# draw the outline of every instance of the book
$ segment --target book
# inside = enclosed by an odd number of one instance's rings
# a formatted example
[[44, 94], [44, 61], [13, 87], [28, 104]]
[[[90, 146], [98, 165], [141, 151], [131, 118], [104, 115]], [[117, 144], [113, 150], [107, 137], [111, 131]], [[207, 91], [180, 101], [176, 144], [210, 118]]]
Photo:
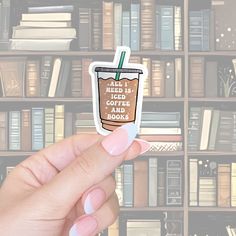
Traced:
[[210, 128], [212, 116], [212, 109], [205, 109], [203, 112], [202, 129], [201, 134], [200, 145], [200, 149], [201, 151], [209, 149], [208, 148], [209, 138], [210, 132]]
[[9, 150], [15, 151], [17, 150], [21, 150], [21, 116], [20, 111], [10, 111], [9, 114]]
[[28, 13], [22, 14], [22, 21], [71, 21], [72, 19], [72, 15], [69, 11], [69, 13], [62, 12], [64, 13]]
[[130, 36], [130, 12], [128, 11], [123, 11], [122, 20], [122, 45], [125, 46], [130, 47], [130, 39], [131, 41]]
[[190, 92], [190, 97], [204, 97], [205, 93], [205, 88], [204, 84], [205, 76], [205, 62], [203, 57], [191, 57], [190, 60], [190, 88], [189, 94]]
[[236, 163], [232, 163], [231, 168], [231, 206], [234, 207], [236, 206], [236, 184], [235, 186], [236, 180]]
[[[13, 28], [13, 32], [12, 37], [14, 39], [71, 39], [76, 38], [76, 30], [73, 28], [42, 28], [20, 27], [18, 26]], [[81, 39], [83, 34], [79, 37]]]
[[48, 95], [49, 87], [51, 78], [52, 68], [53, 60], [52, 56], [43, 56], [41, 61], [40, 78], [40, 96], [43, 97], [47, 97]]
[[92, 42], [91, 29], [92, 22], [91, 15], [91, 9], [89, 8], [79, 8], [79, 45], [79, 49], [82, 51], [87, 51], [91, 49], [91, 40]]
[[182, 93], [183, 93], [182, 91], [183, 81], [182, 83], [183, 79], [183, 75], [182, 64], [182, 59], [180, 58], [175, 58], [175, 97], [177, 97], [178, 98], [183, 96]]
[[124, 178], [124, 184], [123, 189], [124, 193], [123, 198], [124, 196], [124, 207], [132, 207], [133, 205], [133, 199], [134, 195], [133, 190], [133, 179], [134, 173], [133, 168], [133, 164], [124, 164], [123, 168]]
[[66, 51], [70, 50], [70, 45], [72, 41], [72, 39], [10, 39], [10, 48], [11, 50], [28, 51]]
[[7, 150], [8, 148], [8, 112], [0, 112], [0, 150], [3, 151]]
[[29, 97], [39, 97], [40, 95], [40, 88], [39, 65], [39, 61], [37, 60], [27, 60], [26, 67], [26, 96]]
[[148, 206], [151, 207], [156, 207], [157, 205], [157, 177], [158, 163], [158, 159], [156, 158], [149, 158], [149, 163], [148, 172], [149, 176], [148, 181], [149, 188], [148, 197], [149, 195]]
[[165, 81], [164, 63], [164, 61], [154, 60], [152, 62], [152, 96], [155, 97], [164, 97], [165, 85], [164, 81]]
[[165, 206], [166, 202], [166, 193], [165, 189], [166, 183], [166, 163], [165, 161], [160, 159], [159, 161], [158, 159], [158, 166], [157, 171], [158, 169], [157, 176], [157, 206], [162, 207], [160, 206]]
[[92, 49], [96, 51], [101, 50], [102, 48], [102, 24], [103, 26], [102, 19], [103, 18], [102, 9], [100, 8], [94, 8], [96, 9], [92, 9], [92, 31], [93, 29], [92, 36]]
[[19, 26], [23, 28], [23, 27], [27, 28], [25, 27], [40, 28], [68, 28], [66, 27], [71, 28], [72, 26], [72, 25], [70, 21], [53, 21], [55, 22], [51, 21], [20, 21], [20, 22]]
[[139, 51], [140, 49], [140, 4], [138, 3], [131, 3], [131, 11], [130, 9], [131, 15], [131, 44], [130, 42], [131, 50], [134, 51]]
[[124, 197], [123, 188], [124, 180], [123, 165], [122, 165], [117, 168], [116, 168], [115, 172], [116, 188], [115, 192], [116, 192], [118, 199], [120, 207], [121, 206], [125, 205], [124, 204], [124, 200], [123, 195]]
[[189, 164], [189, 198], [189, 206], [198, 206], [198, 159], [190, 159]]
[[143, 96], [151, 96], [152, 91], [151, 90], [151, 75], [152, 71], [151, 66], [151, 60], [150, 58], [146, 58], [146, 57], [142, 59], [142, 64], [147, 68], [148, 72], [148, 76], [144, 79], [143, 86], [144, 87], [143, 90]]
[[182, 33], [183, 35], [182, 24], [182, 10], [181, 6], [174, 6], [174, 47], [176, 51], [179, 51], [183, 50], [183, 38]]
[[165, 97], [175, 97], [175, 66], [174, 61], [170, 60], [169, 60], [165, 62]]
[[26, 59], [22, 57], [6, 57], [8, 58], [3, 57], [1, 58], [0, 59], [0, 78], [2, 90], [3, 97], [22, 97], [24, 93], [24, 85], [25, 69]]
[[155, 21], [153, 20], [155, 15], [155, 1], [153, 0], [141, 0], [141, 6], [140, 4], [141, 14], [141, 50], [153, 50], [155, 47]]
[[218, 77], [217, 73], [218, 69], [217, 61], [207, 61], [206, 64], [206, 74], [205, 78], [206, 88], [206, 97], [217, 97], [218, 95]]
[[221, 207], [230, 207], [230, 196], [231, 188], [230, 183], [231, 175], [230, 177], [231, 172], [231, 168], [230, 164], [219, 164], [218, 167], [218, 188], [217, 186], [218, 206]]
[[129, 219], [127, 222], [127, 236], [135, 236], [150, 235], [161, 236], [161, 222], [160, 220], [142, 219], [141, 220], [135, 219]]
[[64, 123], [65, 112], [64, 109], [64, 105], [56, 105], [55, 108], [55, 129], [54, 127], [55, 131], [55, 143], [56, 143], [64, 139], [64, 134], [65, 130]]
[[92, 95], [92, 87], [89, 73], [89, 69], [88, 69], [91, 63], [92, 63], [92, 59], [90, 58], [83, 58], [82, 61], [82, 96], [85, 97], [91, 97]]
[[44, 117], [44, 108], [32, 108], [32, 150], [35, 151], [42, 150], [40, 149], [44, 148], [44, 124], [45, 126]]
[[21, 111], [22, 121], [21, 128], [22, 126], [21, 139], [21, 150], [23, 151], [27, 151], [31, 150], [32, 145], [31, 142], [31, 122], [32, 124], [31, 117], [31, 110], [29, 109], [25, 109]]
[[81, 97], [82, 95], [82, 61], [80, 60], [72, 60], [71, 65], [71, 93], [72, 97]]
[[54, 59], [54, 61], [52, 73], [51, 80], [49, 88], [48, 97], [55, 97], [57, 87], [59, 79], [60, 72], [62, 63], [62, 58], [58, 57]]
[[73, 127], [74, 128], [71, 124], [73, 124], [73, 113], [71, 112], [66, 112], [65, 115], [65, 128], [66, 126], [65, 131], [65, 138], [67, 138], [73, 135], [74, 133]]
[[166, 183], [166, 205], [171, 206], [181, 205], [182, 203], [182, 174], [181, 176], [182, 168], [182, 164], [180, 160], [167, 160]]
[[113, 50], [114, 46], [114, 36], [113, 32], [114, 20], [114, 4], [113, 2], [109, 2], [103, 1], [103, 31], [102, 29], [103, 34], [102, 39], [103, 37], [103, 50]]
[[[54, 135], [55, 131], [54, 128], [55, 124], [54, 126], [55, 118], [55, 113], [54, 108], [45, 108], [44, 115], [45, 128], [44, 141], [44, 146], [47, 147], [53, 144], [54, 142]], [[69, 130], [69, 127], [72, 127], [71, 124], [68, 127]]]
[[59, 5], [57, 6], [42, 6], [32, 7], [28, 7], [28, 13], [44, 13], [48, 12], [50, 13], [54, 12], [58, 13], [61, 12], [63, 13], [68, 12], [73, 12], [74, 10], [74, 6], [72, 5]]
[[146, 160], [138, 160], [134, 162], [134, 207], [146, 207], [148, 204], [148, 164]]
[[[123, 20], [122, 11], [122, 4], [120, 3], [115, 3], [114, 6], [114, 46], [115, 50], [117, 47], [122, 45], [122, 22], [123, 24], [125, 23], [121, 21]], [[124, 43], [123, 45], [125, 45]]]

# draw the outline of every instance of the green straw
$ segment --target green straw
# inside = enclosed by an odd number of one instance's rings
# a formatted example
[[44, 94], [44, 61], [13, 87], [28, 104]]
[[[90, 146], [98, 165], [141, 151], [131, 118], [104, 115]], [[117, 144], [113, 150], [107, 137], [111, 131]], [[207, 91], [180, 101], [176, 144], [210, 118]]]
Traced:
[[[126, 51], [122, 51], [121, 56], [119, 62], [118, 69], [121, 69], [123, 66], [124, 61], [126, 53]], [[119, 81], [120, 79], [120, 74], [122, 73], [118, 72], [117, 71], [115, 78], [116, 81]]]

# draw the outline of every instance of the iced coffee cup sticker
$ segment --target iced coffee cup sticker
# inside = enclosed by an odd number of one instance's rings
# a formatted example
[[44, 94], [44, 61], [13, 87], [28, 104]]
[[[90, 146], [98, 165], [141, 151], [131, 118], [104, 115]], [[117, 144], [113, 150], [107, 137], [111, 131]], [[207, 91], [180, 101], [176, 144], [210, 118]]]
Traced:
[[133, 64], [129, 63], [130, 53], [130, 48], [126, 47], [118, 47], [114, 58], [113, 62], [94, 62], [90, 64], [89, 71], [92, 81], [93, 103], [93, 111], [96, 128], [99, 134], [106, 135], [118, 127], [128, 123], [134, 123], [139, 131], [141, 119], [143, 96], [143, 84], [144, 80], [147, 76], [147, 70], [142, 64]]

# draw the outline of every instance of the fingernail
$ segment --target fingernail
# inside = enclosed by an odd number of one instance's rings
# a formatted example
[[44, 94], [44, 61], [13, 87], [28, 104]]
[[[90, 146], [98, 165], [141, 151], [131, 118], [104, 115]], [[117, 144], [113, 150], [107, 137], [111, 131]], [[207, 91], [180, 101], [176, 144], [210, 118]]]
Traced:
[[141, 152], [140, 150], [140, 155], [144, 154], [145, 153], [150, 149], [151, 145], [150, 143], [144, 140], [140, 139], [135, 139], [135, 141], [137, 141], [140, 146]]
[[133, 123], [129, 123], [127, 124], [122, 126], [118, 128], [112, 133], [105, 137], [106, 138], [102, 141], [102, 145], [107, 152], [111, 155], [113, 156], [117, 156], [121, 154], [127, 150], [134, 140], [138, 132], [137, 129], [136, 125]]
[[90, 216], [85, 216], [77, 223], [73, 225], [71, 229], [70, 228], [69, 236], [88, 236], [92, 234], [96, 229], [98, 225], [97, 222], [94, 217]]
[[103, 190], [99, 188], [92, 190], [88, 195], [84, 203], [84, 212], [87, 214], [91, 214], [95, 212], [104, 202], [106, 197], [104, 190]]

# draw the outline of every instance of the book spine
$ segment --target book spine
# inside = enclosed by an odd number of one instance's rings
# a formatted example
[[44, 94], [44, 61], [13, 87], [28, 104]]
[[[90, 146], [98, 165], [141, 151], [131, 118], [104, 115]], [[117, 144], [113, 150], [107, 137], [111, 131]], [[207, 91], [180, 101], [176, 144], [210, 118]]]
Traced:
[[91, 63], [92, 63], [92, 59], [88, 58], [84, 58], [83, 60], [82, 58], [82, 96], [85, 97], [92, 97], [92, 87], [90, 79], [89, 70], [90, 69], [88, 69]]
[[209, 145], [208, 149], [211, 151], [214, 151], [216, 146], [216, 142], [217, 134], [220, 118], [220, 111], [218, 110], [215, 110], [213, 111], [213, 115], [212, 119], [210, 132]]
[[103, 50], [113, 50], [114, 48], [114, 36], [113, 32], [114, 20], [114, 3], [112, 2], [107, 2], [103, 1], [103, 39]]
[[65, 138], [67, 138], [73, 135], [73, 113], [71, 112], [66, 112], [65, 115], [65, 128], [66, 126], [65, 133]]
[[27, 61], [26, 70], [26, 96], [29, 97], [39, 97], [40, 93], [40, 86], [39, 69], [39, 61], [35, 61], [35, 60], [33, 61]]
[[163, 6], [161, 6], [160, 11], [161, 9], [160, 15], [161, 13], [161, 49], [164, 50], [174, 50], [174, 27], [174, 14], [173, 7]]
[[124, 187], [123, 185], [124, 191], [124, 206], [127, 207], [132, 207], [133, 205], [133, 165], [131, 164], [124, 164]]
[[20, 111], [10, 111], [9, 114], [9, 149], [14, 151], [17, 150], [21, 150], [21, 115]]
[[2, 10], [1, 13], [0, 20], [1, 24], [1, 28], [0, 33], [1, 31], [0, 40], [1, 41], [5, 41], [6, 43], [9, 39], [10, 20], [10, 13], [11, 1], [9, 0], [2, 0], [1, 9]]
[[92, 36], [92, 49], [95, 51], [102, 50], [102, 9], [98, 8], [96, 9], [92, 9], [93, 13], [92, 14], [92, 20], [93, 28], [92, 26], [93, 31]]
[[218, 70], [217, 61], [207, 61], [206, 64], [206, 82], [205, 80], [206, 88], [206, 97], [217, 97], [218, 91], [218, 85], [217, 80], [218, 82], [218, 76], [217, 74]]
[[158, 159], [156, 158], [149, 158], [149, 182], [148, 180], [149, 186], [149, 203], [149, 207], [156, 207], [157, 205], [157, 175], [158, 163]]
[[87, 8], [79, 8], [79, 33], [80, 31], [79, 40], [79, 49], [82, 51], [89, 51], [91, 48], [91, 13], [91, 9]]
[[165, 97], [175, 97], [175, 68], [174, 61], [170, 60], [165, 62]]
[[0, 112], [0, 150], [2, 151], [6, 151], [8, 148], [8, 113], [6, 112]]
[[80, 60], [72, 60], [71, 78], [71, 93], [72, 97], [81, 97], [82, 95], [82, 61]]
[[52, 69], [52, 60], [53, 60], [51, 56], [44, 56], [42, 59], [41, 63], [40, 80], [40, 96], [43, 97], [47, 97], [48, 95], [49, 86], [51, 77]]
[[236, 207], [236, 163], [232, 163], [231, 168], [231, 205], [232, 207]]
[[139, 51], [140, 49], [140, 4], [131, 4], [131, 50], [134, 51]]
[[54, 108], [45, 108], [45, 138], [44, 136], [45, 143], [45, 147], [47, 147], [53, 144], [54, 142], [54, 118], [55, 120]]
[[183, 40], [182, 33], [183, 35], [182, 28], [182, 8], [179, 6], [175, 6], [174, 9], [174, 39], [175, 49], [176, 51], [180, 51], [183, 50]]
[[167, 160], [167, 165], [166, 184], [167, 184], [166, 189], [166, 205], [172, 206], [177, 205], [181, 205], [182, 203], [182, 164], [180, 160]]
[[116, 49], [117, 47], [122, 45], [122, 4], [120, 3], [115, 3], [114, 8], [114, 48]]
[[202, 50], [205, 51], [209, 51], [210, 49], [210, 9], [204, 9], [203, 12], [203, 45]]
[[161, 24], [160, 5], [156, 5], [155, 18], [155, 28], [156, 32], [155, 37], [156, 38], [155, 41], [155, 45], [156, 49], [161, 49]]
[[43, 148], [44, 148], [44, 109], [42, 108], [32, 108], [32, 149], [33, 151], [40, 150]]
[[182, 59], [180, 58], [175, 58], [175, 97], [179, 97], [178, 98], [183, 96], [182, 87], [183, 87], [182, 83], [183, 79], [182, 62]]
[[192, 206], [198, 206], [198, 160], [196, 159], [190, 159], [189, 171], [190, 175], [189, 180], [189, 205]]
[[143, 86], [143, 96], [151, 96], [151, 75], [152, 71], [151, 64], [151, 59], [149, 58], [143, 58], [142, 60], [142, 64], [147, 68], [148, 72], [148, 76], [144, 79]]
[[158, 165], [157, 180], [157, 206], [165, 206], [166, 200], [165, 202], [166, 196], [165, 192], [166, 180], [166, 169], [165, 165], [166, 163], [162, 161], [158, 161]]
[[164, 81], [165, 76], [164, 67], [164, 61], [154, 60], [152, 62], [152, 96], [157, 97], [164, 97], [165, 86]]
[[55, 143], [56, 143], [64, 139], [64, 105], [56, 105], [55, 108], [55, 129], [54, 127], [55, 131]]
[[22, 110], [22, 130], [21, 135], [21, 150], [23, 151], [27, 151], [31, 150], [31, 118], [31, 110]]
[[130, 13], [129, 11], [125, 11], [123, 12], [122, 21], [123, 21], [122, 26], [122, 45], [125, 46], [130, 47]]

